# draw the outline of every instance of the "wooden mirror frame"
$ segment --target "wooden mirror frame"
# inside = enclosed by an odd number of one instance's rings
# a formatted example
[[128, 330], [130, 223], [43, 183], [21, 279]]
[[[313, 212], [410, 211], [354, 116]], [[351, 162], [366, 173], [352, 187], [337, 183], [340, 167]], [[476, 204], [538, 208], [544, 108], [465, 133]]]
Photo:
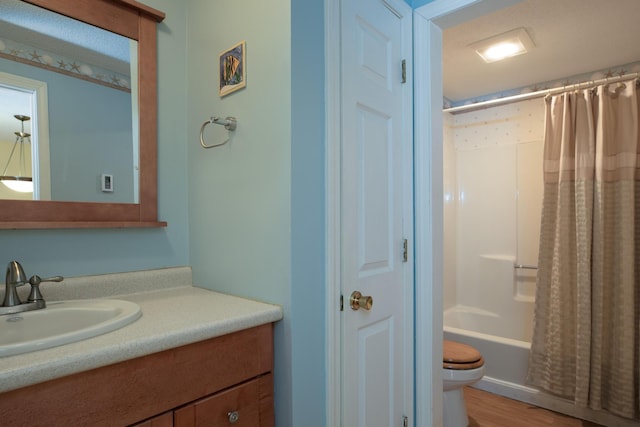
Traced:
[[34, 201], [0, 200], [0, 229], [96, 228], [157, 227], [167, 226], [166, 222], [158, 221], [157, 212], [157, 26], [165, 17], [164, 13], [132, 0], [22, 0], [35, 5], [123, 36], [138, 41], [139, 83], [139, 204], [50, 201]]

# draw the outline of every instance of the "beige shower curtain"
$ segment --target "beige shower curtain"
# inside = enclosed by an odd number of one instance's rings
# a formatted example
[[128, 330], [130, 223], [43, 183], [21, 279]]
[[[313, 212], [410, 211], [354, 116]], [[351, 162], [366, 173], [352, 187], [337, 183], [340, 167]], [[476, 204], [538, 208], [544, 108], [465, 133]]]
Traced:
[[544, 165], [544, 194], [538, 268], [534, 334], [531, 348], [528, 380], [532, 385], [572, 400], [579, 406], [606, 411], [628, 418], [638, 418], [640, 413], [640, 223], [640, 161], [639, 104], [637, 81], [629, 81], [601, 86], [594, 90], [582, 90], [546, 98]]

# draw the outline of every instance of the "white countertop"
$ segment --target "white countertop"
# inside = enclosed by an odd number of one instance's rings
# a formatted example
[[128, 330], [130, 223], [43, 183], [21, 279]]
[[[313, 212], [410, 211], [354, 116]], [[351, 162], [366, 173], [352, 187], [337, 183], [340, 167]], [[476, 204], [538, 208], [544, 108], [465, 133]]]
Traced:
[[219, 293], [192, 286], [173, 287], [108, 297], [131, 301], [141, 305], [142, 317], [121, 329], [78, 342], [24, 354], [0, 358], [0, 392], [6, 391], [138, 357], [279, 320], [284, 316], [281, 307]]

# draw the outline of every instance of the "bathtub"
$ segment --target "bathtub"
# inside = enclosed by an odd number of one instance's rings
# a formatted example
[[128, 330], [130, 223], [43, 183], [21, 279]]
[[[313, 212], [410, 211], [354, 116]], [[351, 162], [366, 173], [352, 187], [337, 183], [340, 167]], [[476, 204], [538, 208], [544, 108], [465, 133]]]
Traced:
[[507, 320], [495, 313], [476, 308], [458, 305], [443, 311], [444, 339], [460, 342], [473, 346], [481, 352], [485, 361], [485, 376], [473, 387], [544, 408], [604, 425], [622, 427], [638, 427], [637, 421], [627, 420], [608, 413], [595, 411], [585, 408], [578, 408], [571, 401], [551, 395], [526, 385], [528, 362], [533, 327], [532, 316], [527, 330], [520, 321]]
[[[515, 322], [507, 321], [498, 314], [475, 308], [458, 305], [445, 311], [443, 319], [444, 325], [444, 339], [460, 342], [473, 346], [480, 351], [485, 360], [485, 376], [477, 388], [486, 388], [488, 382], [499, 383], [508, 383], [512, 387], [525, 387], [530, 346], [531, 332], [523, 332], [518, 336], [522, 328], [513, 326]], [[531, 331], [533, 326], [529, 325]]]

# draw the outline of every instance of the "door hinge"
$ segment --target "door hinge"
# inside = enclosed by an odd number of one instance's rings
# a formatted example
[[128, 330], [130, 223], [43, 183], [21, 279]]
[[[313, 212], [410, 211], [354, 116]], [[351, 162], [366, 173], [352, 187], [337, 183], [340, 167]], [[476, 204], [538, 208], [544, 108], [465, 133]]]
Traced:
[[405, 84], [407, 80], [406, 79], [406, 61], [404, 58], [401, 62], [402, 72], [402, 76], [401, 83]]
[[340, 311], [344, 311], [344, 299], [343, 295], [340, 295]]
[[409, 427], [408, 418], [407, 416], [403, 416], [402, 425], [402, 427]]
[[403, 253], [402, 258], [403, 256], [403, 262], [408, 262], [408, 241], [409, 240], [405, 239], [403, 241]]

